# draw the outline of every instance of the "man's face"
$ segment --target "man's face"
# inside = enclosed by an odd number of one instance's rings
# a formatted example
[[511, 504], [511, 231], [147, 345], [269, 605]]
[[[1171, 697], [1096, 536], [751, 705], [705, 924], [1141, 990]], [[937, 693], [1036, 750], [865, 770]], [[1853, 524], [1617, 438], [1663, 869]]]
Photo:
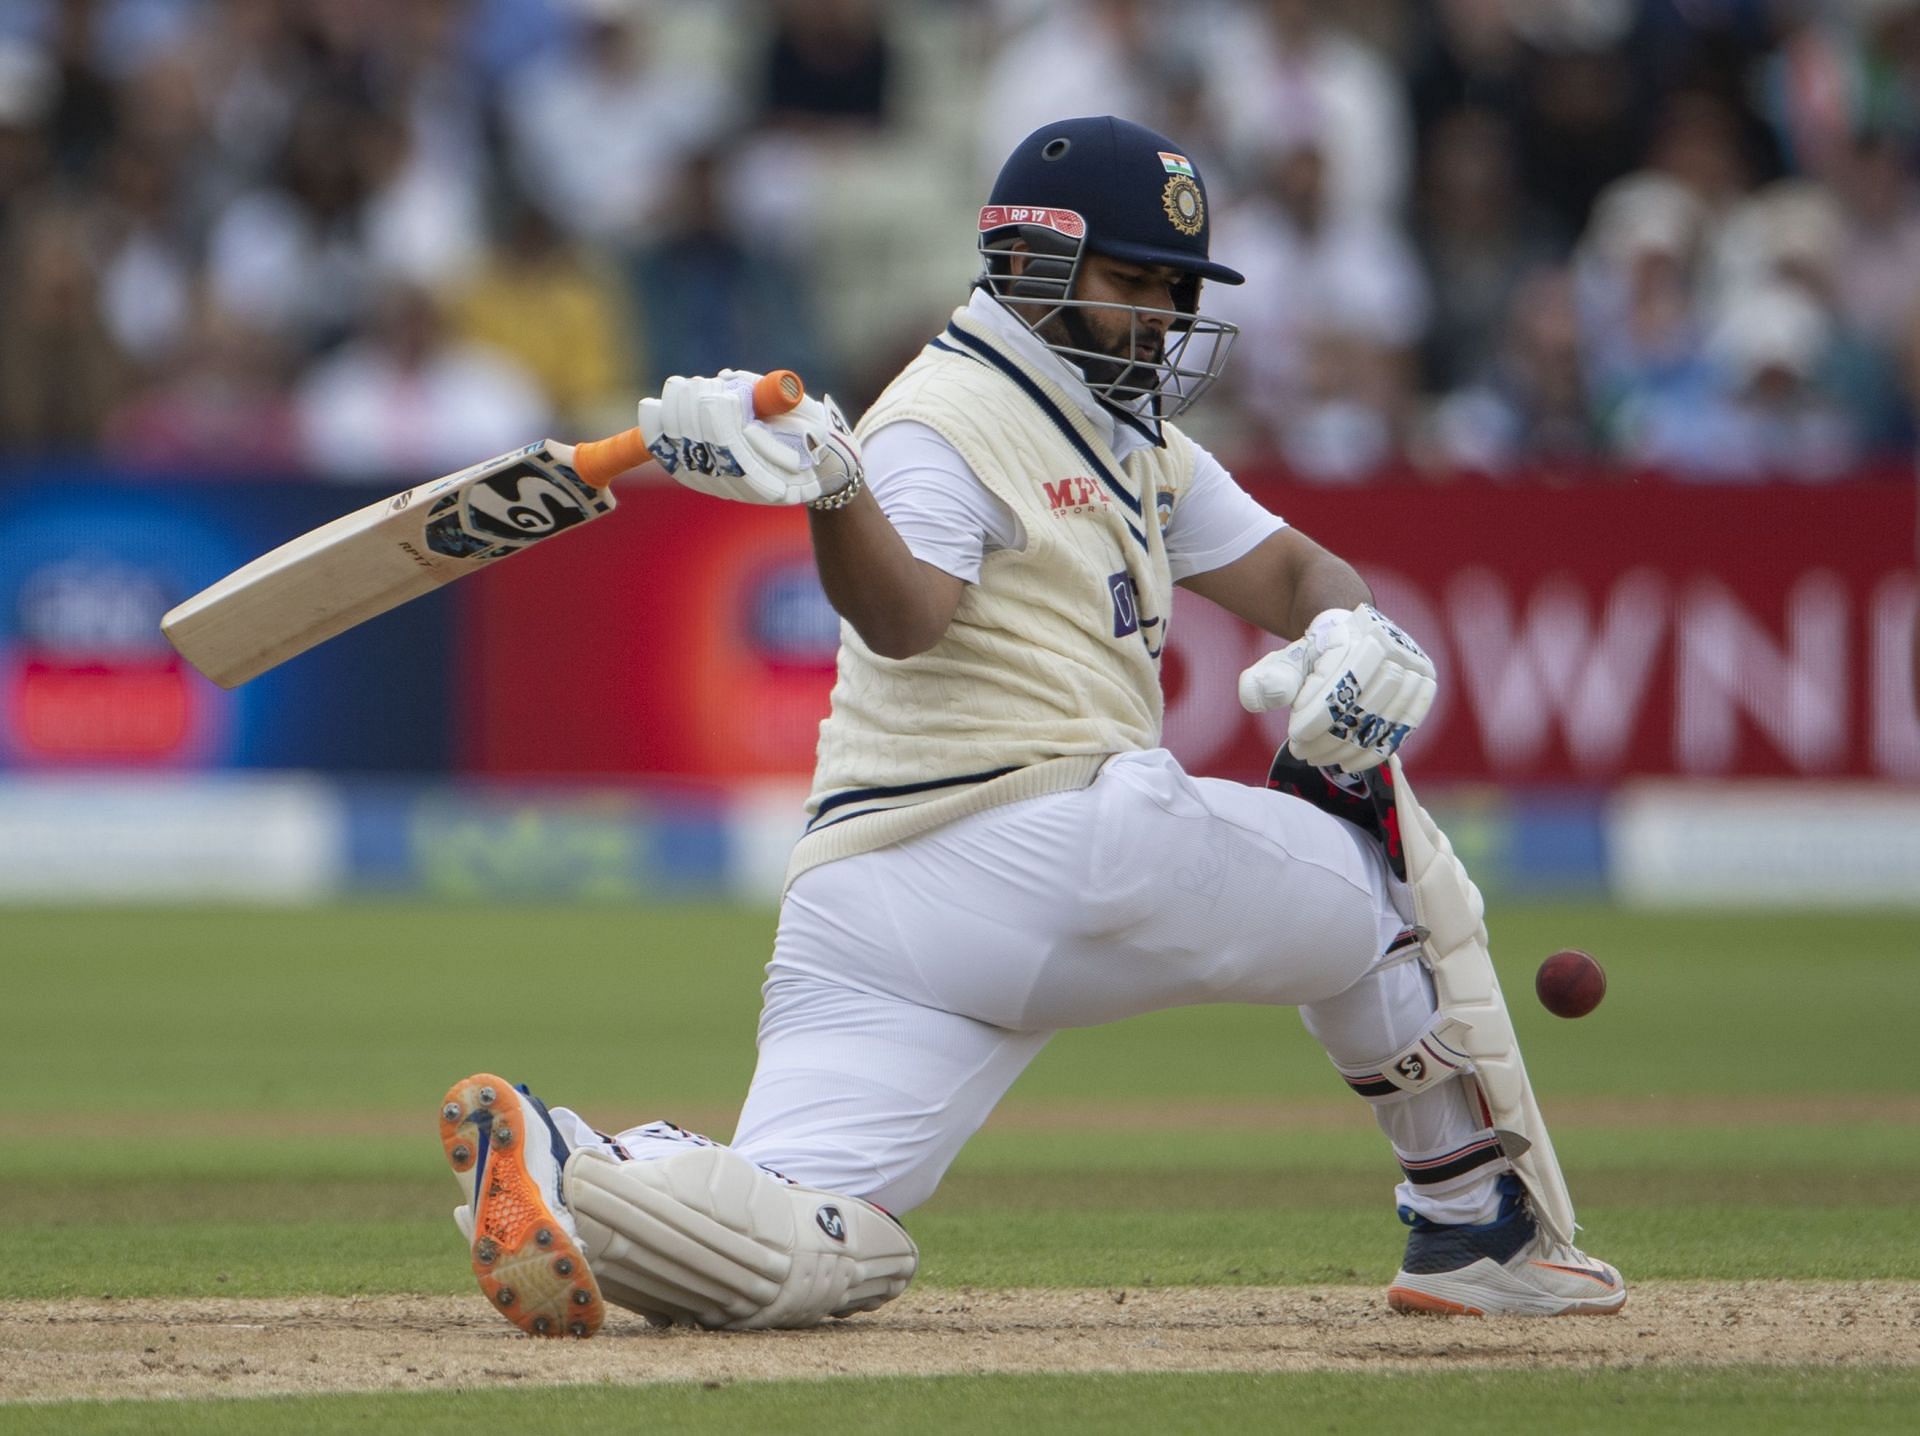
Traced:
[[[1165, 361], [1167, 330], [1179, 320], [1177, 294], [1186, 276], [1172, 266], [1144, 264], [1088, 253], [1081, 261], [1070, 298], [1083, 303], [1062, 308], [1054, 301], [1039, 299], [1014, 304], [1044, 341], [1056, 347], [1104, 356], [1097, 359], [1073, 358], [1089, 382], [1097, 387], [1111, 385], [1149, 394], [1160, 386], [1161, 374], [1156, 367]], [[1022, 246], [1014, 247], [1011, 271], [1017, 281], [1030, 261]], [[1189, 287], [1188, 302], [1198, 296]]]
[[[1073, 297], [1094, 304], [1134, 306], [1147, 311], [1136, 318], [1122, 311], [1095, 308], [1070, 310], [1094, 341], [1086, 346], [1123, 361], [1160, 362], [1164, 353], [1166, 332], [1176, 305], [1174, 290], [1182, 275], [1170, 266], [1139, 264], [1099, 255], [1088, 255], [1082, 263]], [[1057, 316], [1051, 323], [1064, 324], [1067, 315]]]
[[[1166, 331], [1171, 321], [1167, 312], [1140, 315], [1137, 333], [1130, 315], [1109, 310], [1075, 308], [1039, 324], [1042, 334], [1052, 342], [1071, 343], [1119, 358], [1158, 362], [1163, 352]], [[1171, 266], [1143, 265], [1090, 253], [1083, 258], [1071, 298], [1095, 304], [1136, 306], [1145, 310], [1174, 311], [1177, 307], [1174, 289], [1183, 276]], [[1017, 305], [1033, 322], [1040, 322], [1053, 305], [1040, 300]], [[1015, 246], [1011, 270], [1017, 279], [1029, 262], [1023, 246]], [[1087, 333], [1072, 335], [1063, 328], [1067, 314], [1075, 316], [1076, 326], [1090, 332], [1094, 342], [1086, 343]]]

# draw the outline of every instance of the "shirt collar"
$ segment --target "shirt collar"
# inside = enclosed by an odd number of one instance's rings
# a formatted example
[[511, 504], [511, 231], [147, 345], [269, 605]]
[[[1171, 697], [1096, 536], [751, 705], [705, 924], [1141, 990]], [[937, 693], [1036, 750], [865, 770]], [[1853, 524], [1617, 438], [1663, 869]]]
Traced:
[[1123, 423], [1092, 393], [1079, 369], [1057, 355], [986, 289], [975, 289], [967, 306], [969, 315], [987, 327], [1022, 360], [1058, 384], [1073, 401], [1117, 460], [1123, 462], [1133, 453], [1152, 446], [1152, 441], [1130, 424]]

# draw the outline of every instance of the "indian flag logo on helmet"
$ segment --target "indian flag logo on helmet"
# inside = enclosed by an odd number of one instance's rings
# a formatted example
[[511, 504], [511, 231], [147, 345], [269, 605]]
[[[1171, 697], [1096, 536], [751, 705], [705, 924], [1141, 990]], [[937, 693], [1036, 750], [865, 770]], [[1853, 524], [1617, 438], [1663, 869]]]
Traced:
[[1191, 163], [1185, 156], [1169, 152], [1157, 152], [1166, 172], [1170, 174], [1181, 175], [1191, 178], [1196, 176]]

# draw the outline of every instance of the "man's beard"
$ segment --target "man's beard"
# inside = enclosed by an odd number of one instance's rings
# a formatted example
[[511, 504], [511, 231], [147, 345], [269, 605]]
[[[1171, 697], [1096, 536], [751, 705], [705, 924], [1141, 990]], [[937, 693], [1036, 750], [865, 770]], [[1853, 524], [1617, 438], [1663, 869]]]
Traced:
[[[1062, 310], [1054, 322], [1061, 327], [1068, 345], [1087, 354], [1096, 354], [1097, 358], [1079, 358], [1078, 363], [1088, 383], [1096, 392], [1115, 396], [1111, 401], [1131, 408], [1131, 395], [1115, 392], [1130, 390], [1137, 394], [1156, 397], [1162, 376], [1158, 367], [1164, 355], [1164, 338], [1155, 331], [1130, 325], [1127, 334], [1115, 343], [1125, 348], [1126, 353], [1116, 353], [1113, 347], [1102, 343], [1080, 309], [1069, 307]], [[1142, 334], [1152, 352], [1144, 357], [1134, 356], [1132, 340], [1135, 333]]]

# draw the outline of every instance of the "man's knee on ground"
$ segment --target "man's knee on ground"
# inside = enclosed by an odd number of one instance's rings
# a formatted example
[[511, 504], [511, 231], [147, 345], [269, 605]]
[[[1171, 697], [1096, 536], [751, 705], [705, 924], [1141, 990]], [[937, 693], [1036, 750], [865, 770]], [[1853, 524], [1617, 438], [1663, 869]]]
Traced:
[[861, 1200], [782, 1182], [724, 1147], [708, 1147], [649, 1161], [618, 1161], [592, 1149], [575, 1153], [565, 1171], [565, 1195], [604, 1295], [656, 1322], [734, 1329], [802, 1327], [876, 1308], [904, 1291], [917, 1267], [917, 1249], [902, 1227], [883, 1211]]

